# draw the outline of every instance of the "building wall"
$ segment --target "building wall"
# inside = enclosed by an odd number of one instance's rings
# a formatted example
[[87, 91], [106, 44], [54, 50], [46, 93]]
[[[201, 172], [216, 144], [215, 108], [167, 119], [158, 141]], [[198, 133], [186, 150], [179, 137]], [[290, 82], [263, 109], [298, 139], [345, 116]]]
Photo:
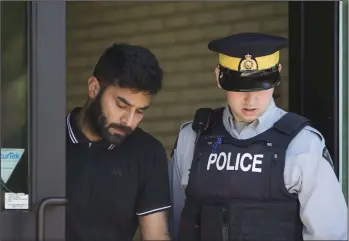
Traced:
[[[82, 105], [87, 97], [87, 80], [98, 58], [104, 49], [115, 42], [126, 42], [134, 44], [140, 44], [150, 48], [157, 56], [165, 72], [164, 87], [162, 91], [156, 98], [154, 104], [147, 114], [141, 126], [156, 136], [164, 145], [169, 154], [182, 122], [192, 119], [197, 108], [202, 107], [217, 107], [224, 104], [224, 92], [217, 88], [215, 82], [214, 69], [217, 64], [217, 56], [206, 48], [208, 41], [215, 38], [235, 33], [253, 31], [279, 35], [288, 37], [288, 2], [237, 2], [233, 1], [219, 2], [121, 2], [114, 1], [96, 2], [72, 2], [67, 2], [67, 111], [78, 105]], [[276, 100], [278, 104], [287, 109], [288, 105], [288, 50], [283, 50], [281, 56], [283, 67], [283, 81], [281, 87], [276, 92], [282, 96]]]

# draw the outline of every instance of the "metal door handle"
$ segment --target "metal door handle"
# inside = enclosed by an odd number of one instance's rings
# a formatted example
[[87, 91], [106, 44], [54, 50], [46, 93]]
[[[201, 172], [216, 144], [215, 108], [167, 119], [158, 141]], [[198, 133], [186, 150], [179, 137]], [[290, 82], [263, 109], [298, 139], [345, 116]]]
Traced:
[[37, 213], [36, 218], [37, 216], [37, 241], [45, 241], [45, 212], [47, 207], [50, 206], [65, 206], [67, 202], [67, 200], [66, 198], [54, 197], [49, 197], [51, 198], [46, 198], [40, 201], [39, 205], [38, 203]]

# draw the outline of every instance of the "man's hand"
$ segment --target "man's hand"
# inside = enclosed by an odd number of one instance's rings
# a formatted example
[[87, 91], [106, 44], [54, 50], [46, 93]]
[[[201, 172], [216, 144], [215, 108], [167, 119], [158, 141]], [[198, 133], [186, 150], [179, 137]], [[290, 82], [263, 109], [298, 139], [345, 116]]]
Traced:
[[162, 212], [158, 212], [151, 214], [139, 216], [139, 224], [140, 234], [143, 241], [160, 240], [170, 240], [170, 238], [167, 219], [168, 213], [167, 211], [160, 211]]

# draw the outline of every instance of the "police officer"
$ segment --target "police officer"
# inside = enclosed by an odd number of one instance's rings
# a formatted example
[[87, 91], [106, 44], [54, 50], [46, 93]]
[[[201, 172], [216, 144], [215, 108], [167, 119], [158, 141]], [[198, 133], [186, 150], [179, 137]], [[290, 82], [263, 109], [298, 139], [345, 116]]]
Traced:
[[66, 241], [73, 241], [103, 241], [131, 241], [138, 227], [143, 240], [169, 240], [167, 212], [170, 207], [170, 198], [166, 152], [161, 143], [151, 135], [143, 130], [139, 126], [147, 110], [151, 105], [153, 97], [159, 92], [162, 86], [163, 73], [155, 56], [145, 47], [127, 44], [114, 44], [105, 50], [99, 59], [91, 76], [88, 80], [88, 99], [83, 106], [74, 108], [66, 118], [67, 128], [66, 164], [67, 170], [67, 192], [68, 202], [66, 212]]
[[332, 160], [325, 145], [325, 141], [320, 132], [310, 126], [307, 119], [296, 114], [284, 111], [276, 106], [272, 96], [274, 88], [279, 85], [281, 66], [279, 62], [280, 50], [287, 46], [287, 38], [256, 33], [242, 33], [210, 41], [208, 49], [218, 53], [218, 65], [215, 70], [218, 87], [225, 90], [227, 106], [215, 109], [201, 108], [196, 113], [193, 121], [185, 123], [181, 126], [172, 156], [169, 162], [172, 208], [170, 219], [171, 234], [174, 240], [202, 241], [207, 240], [290, 240], [347, 240], [347, 206], [339, 183], [334, 172]]

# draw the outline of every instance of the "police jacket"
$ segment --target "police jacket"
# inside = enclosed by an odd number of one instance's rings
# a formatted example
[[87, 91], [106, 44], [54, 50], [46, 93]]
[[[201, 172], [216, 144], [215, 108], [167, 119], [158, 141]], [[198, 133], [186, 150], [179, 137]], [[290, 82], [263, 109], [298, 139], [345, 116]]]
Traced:
[[[240, 132], [245, 138], [232, 135], [226, 121], [230, 118], [227, 109], [221, 112], [217, 122], [197, 140], [195, 152], [194, 147], [196, 135], [192, 130], [192, 125], [188, 125], [181, 131], [173, 157], [170, 161], [170, 167], [173, 207], [170, 219], [171, 223], [171, 232], [173, 239], [190, 240], [280, 240], [327, 239], [345, 240], [347, 236], [346, 227], [346, 204], [340, 186], [333, 170], [331, 160], [327, 155], [323, 155], [325, 147], [321, 134], [307, 125], [307, 120], [297, 115], [284, 112], [271, 103], [270, 107], [257, 121]], [[249, 129], [255, 132], [254, 135], [245, 135]], [[324, 194], [321, 185], [326, 188], [330, 195]], [[192, 161], [187, 163], [190, 155]], [[308, 165], [301, 166], [306, 161]], [[191, 148], [191, 155], [187, 154]], [[334, 204], [329, 208], [329, 203]]]

